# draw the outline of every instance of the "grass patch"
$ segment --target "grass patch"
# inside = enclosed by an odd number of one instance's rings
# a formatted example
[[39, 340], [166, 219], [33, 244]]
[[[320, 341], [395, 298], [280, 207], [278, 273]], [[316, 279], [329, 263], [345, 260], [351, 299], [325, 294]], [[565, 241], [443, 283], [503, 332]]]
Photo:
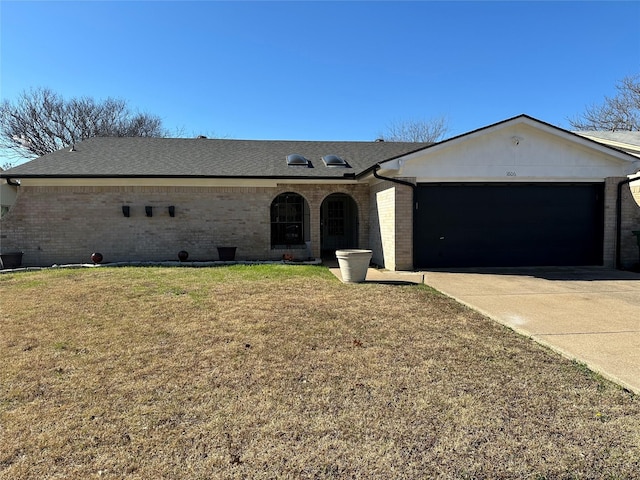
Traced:
[[272, 265], [207, 268], [110, 268], [25, 272], [0, 276], [0, 478], [207, 478], [640, 478], [640, 401], [632, 394], [545, 349], [427, 287], [371, 284], [344, 285], [322, 267]]

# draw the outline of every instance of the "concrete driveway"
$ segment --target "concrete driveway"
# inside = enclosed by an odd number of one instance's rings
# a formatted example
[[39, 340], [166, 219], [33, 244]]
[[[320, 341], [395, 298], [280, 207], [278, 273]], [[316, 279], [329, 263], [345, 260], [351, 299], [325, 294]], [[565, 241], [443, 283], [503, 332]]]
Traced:
[[600, 268], [560, 267], [556, 268], [487, 269], [422, 272], [426, 284], [467, 305], [570, 358], [586, 364], [593, 370], [631, 390], [640, 394], [640, 274]]

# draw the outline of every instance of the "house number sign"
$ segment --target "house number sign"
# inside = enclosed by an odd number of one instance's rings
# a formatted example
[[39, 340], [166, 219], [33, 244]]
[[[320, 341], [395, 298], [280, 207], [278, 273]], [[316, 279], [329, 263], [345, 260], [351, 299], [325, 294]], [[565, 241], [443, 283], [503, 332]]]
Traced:
[[506, 176], [510, 177], [514, 177], [517, 176], [516, 172], [514, 171], [507, 171], [506, 174]]

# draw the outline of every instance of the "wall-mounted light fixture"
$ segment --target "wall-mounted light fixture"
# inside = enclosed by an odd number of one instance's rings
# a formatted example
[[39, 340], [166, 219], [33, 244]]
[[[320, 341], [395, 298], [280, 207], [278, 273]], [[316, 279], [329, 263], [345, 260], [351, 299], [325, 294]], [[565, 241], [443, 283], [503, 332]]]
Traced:
[[124, 217], [130, 217], [130, 206], [127, 205], [123, 205], [122, 208], [122, 212]]
[[151, 206], [145, 206], [145, 213], [147, 217], [152, 217], [153, 213], [152, 214], [153, 207]]
[[170, 217], [175, 217], [175, 206], [168, 206], [168, 210]]

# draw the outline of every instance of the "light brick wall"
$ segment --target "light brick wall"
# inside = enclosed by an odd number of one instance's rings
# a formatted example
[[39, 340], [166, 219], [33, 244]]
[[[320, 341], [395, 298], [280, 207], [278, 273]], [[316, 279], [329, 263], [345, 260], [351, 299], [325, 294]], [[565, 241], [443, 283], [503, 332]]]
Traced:
[[389, 182], [384, 182], [374, 186], [371, 191], [371, 225], [370, 246], [373, 252], [372, 262], [391, 270], [395, 270], [395, 242], [396, 238], [395, 231], [395, 186]]
[[[639, 253], [636, 238], [631, 232], [635, 230], [640, 230], [640, 206], [635, 197], [636, 192], [631, 189], [637, 188], [626, 184], [622, 186], [621, 199], [620, 257], [621, 268], [630, 268], [639, 262]], [[612, 268], [616, 266], [617, 217], [616, 208], [618, 186], [619, 182], [626, 180], [626, 177], [610, 177], [605, 180], [605, 225], [604, 248], [604, 265]]]
[[[192, 260], [217, 260], [217, 246], [237, 246], [237, 259], [280, 259], [283, 251], [270, 249], [270, 205], [278, 194], [289, 191], [301, 194], [309, 204], [312, 256], [320, 257], [320, 209], [323, 201], [332, 193], [346, 193], [354, 199], [358, 210], [359, 248], [370, 248], [374, 251], [373, 262], [392, 270], [409, 270], [413, 268], [413, 193], [410, 187], [389, 182], [382, 182], [371, 187], [364, 184], [326, 185], [306, 185], [284, 184], [270, 187], [20, 187], [17, 202], [0, 222], [0, 250], [4, 252], [19, 250], [26, 252], [22, 262], [26, 265], [46, 265], [65, 263], [88, 262], [91, 252], [102, 252], [106, 262], [176, 260], [178, 250], [187, 250]], [[628, 268], [638, 262], [638, 245], [631, 231], [640, 229], [640, 208], [633, 195], [640, 199], [640, 186], [625, 185], [623, 189], [621, 245], [622, 266]], [[625, 178], [608, 178], [605, 183], [605, 199], [604, 266], [614, 267], [616, 258], [616, 202], [618, 182]], [[131, 218], [122, 215], [121, 205], [130, 205]], [[145, 205], [153, 206], [153, 218], [145, 217]], [[176, 217], [169, 217], [168, 205], [175, 205]]]
[[[218, 258], [216, 246], [237, 246], [237, 259], [280, 259], [283, 251], [270, 249], [270, 205], [278, 194], [289, 191], [301, 194], [308, 201], [310, 212], [310, 227], [313, 255], [320, 256], [320, 205], [329, 194], [338, 192], [350, 194], [358, 206], [361, 249], [368, 247], [369, 225], [368, 212], [369, 208], [368, 187], [364, 185], [283, 185], [274, 188], [266, 187], [110, 187], [85, 186], [67, 187], [21, 187], [18, 199], [10, 211], [0, 222], [0, 250], [7, 251], [24, 250], [23, 264], [28, 266], [88, 262], [92, 252], [99, 251], [104, 255], [105, 262], [177, 260], [177, 251], [188, 250], [190, 260], [214, 260]], [[122, 215], [122, 205], [130, 205], [131, 215], [128, 219]], [[145, 217], [145, 206], [153, 206], [153, 217]], [[170, 217], [168, 207], [175, 206], [175, 217]]]
[[[395, 270], [411, 270], [414, 268], [413, 263], [413, 245], [414, 241], [413, 234], [414, 196], [413, 188], [403, 185], [396, 185], [396, 213], [395, 220], [396, 240], [395, 244], [396, 254], [396, 261]], [[411, 178], [401, 178], [401, 180], [407, 181], [415, 183], [415, 179]]]
[[[273, 197], [278, 194], [289, 191], [298, 193], [304, 197], [309, 205], [310, 211], [310, 228], [312, 255], [318, 258], [321, 254], [321, 237], [320, 212], [323, 201], [330, 195], [334, 193], [343, 193], [349, 195], [355, 202], [357, 208], [358, 248], [369, 249], [369, 232], [370, 228], [369, 209], [369, 190], [368, 185], [364, 184], [329, 185], [323, 184], [309, 185], [281, 184]], [[273, 198], [270, 198], [267, 209], [269, 208]]]
[[608, 268], [615, 268], [616, 258], [616, 225], [617, 219], [616, 208], [617, 188], [618, 182], [625, 178], [610, 177], [605, 180], [604, 219], [603, 259], [603, 265]]
[[636, 237], [630, 232], [640, 230], [640, 186], [631, 187], [627, 184], [622, 186], [622, 205], [621, 240], [621, 268], [630, 268], [638, 264], [639, 260], [639, 250]]
[[[640, 205], [640, 184], [636, 184], [636, 185], [631, 184], [630, 188], [633, 196], [637, 204]], [[635, 182], [633, 183], [637, 183], [639, 182]]]
[[[389, 270], [413, 270], [413, 189], [407, 186], [385, 181], [372, 186], [370, 195], [371, 209], [371, 230], [370, 245], [373, 252], [373, 262]], [[404, 179], [410, 181], [413, 179]]]

